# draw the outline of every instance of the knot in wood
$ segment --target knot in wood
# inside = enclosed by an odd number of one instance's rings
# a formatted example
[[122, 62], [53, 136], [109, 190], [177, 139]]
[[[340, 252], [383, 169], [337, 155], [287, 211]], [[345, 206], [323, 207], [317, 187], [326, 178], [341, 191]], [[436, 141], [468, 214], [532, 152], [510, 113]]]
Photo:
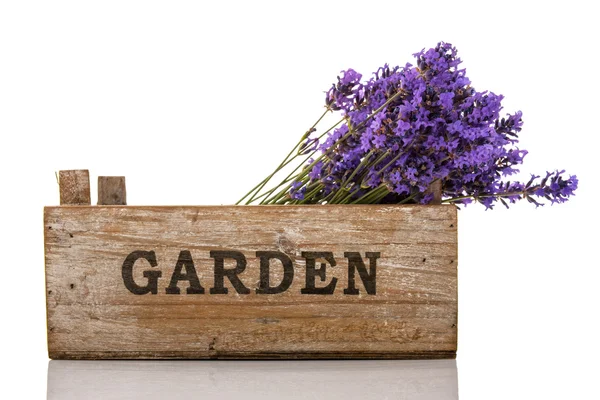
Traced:
[[277, 240], [278, 250], [284, 253], [292, 258], [294, 258], [296, 254], [296, 247], [294, 243], [290, 240], [282, 233], [280, 233]]

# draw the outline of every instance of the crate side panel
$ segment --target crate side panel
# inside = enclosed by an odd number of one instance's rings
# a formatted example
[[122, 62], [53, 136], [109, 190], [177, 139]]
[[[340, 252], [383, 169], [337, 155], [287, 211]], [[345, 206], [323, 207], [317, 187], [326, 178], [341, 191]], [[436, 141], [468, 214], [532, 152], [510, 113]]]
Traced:
[[[457, 256], [456, 209], [450, 206], [438, 206], [208, 207], [48, 207], [45, 211], [45, 236], [49, 353], [55, 358], [204, 358], [399, 357], [403, 358], [446, 357], [456, 352], [457, 294]], [[275, 251], [285, 254], [293, 263], [293, 279], [288, 289], [279, 294], [258, 294], [261, 267], [256, 251]], [[250, 293], [240, 295], [225, 277], [228, 294], [213, 294], [215, 261], [210, 251], [235, 251], [244, 256], [247, 268], [237, 276]], [[354, 276], [359, 295], [344, 294], [349, 282], [347, 252], [359, 252], [368, 271], [367, 252], [378, 252], [375, 294], [368, 294], [358, 272]], [[134, 251], [153, 251], [158, 265], [153, 268], [144, 258], [136, 261], [132, 270], [132, 279], [141, 286], [149, 282], [144, 272], [160, 271], [156, 293], [134, 294], [126, 287], [122, 273], [125, 259]], [[337, 279], [332, 295], [301, 294], [306, 285], [306, 260], [302, 252], [331, 252], [336, 266], [323, 259], [316, 260], [316, 269], [326, 263], [325, 281], [316, 276], [315, 287], [323, 287]], [[186, 294], [189, 281], [178, 281], [179, 294], [168, 294], [167, 289], [182, 251], [189, 253], [204, 294]], [[270, 261], [270, 283], [275, 287], [285, 278], [280, 261]], [[225, 259], [224, 268], [235, 268], [233, 260]]]

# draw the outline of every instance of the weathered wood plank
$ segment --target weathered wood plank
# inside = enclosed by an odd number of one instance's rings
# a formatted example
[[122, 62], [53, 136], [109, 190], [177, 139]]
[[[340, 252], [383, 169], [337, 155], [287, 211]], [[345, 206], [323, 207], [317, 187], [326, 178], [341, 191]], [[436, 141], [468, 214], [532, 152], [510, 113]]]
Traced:
[[126, 191], [125, 176], [98, 176], [98, 205], [126, 205]]
[[89, 171], [87, 170], [60, 170], [59, 175], [60, 205], [90, 205], [91, 203]]
[[432, 194], [433, 196], [432, 200], [431, 200], [430, 204], [435, 205], [440, 205], [442, 200], [442, 181], [440, 180], [435, 180], [435, 181], [431, 183], [431, 184], [425, 192], [426, 196], [428, 194]]
[[[445, 358], [455, 355], [457, 332], [457, 233], [456, 210], [453, 206], [328, 206], [48, 207], [44, 210], [49, 353], [52, 358]], [[324, 288], [330, 288], [328, 294], [312, 294]], [[266, 294], [267, 289], [280, 289], [279, 293]], [[322, 264], [326, 271], [321, 279]]]

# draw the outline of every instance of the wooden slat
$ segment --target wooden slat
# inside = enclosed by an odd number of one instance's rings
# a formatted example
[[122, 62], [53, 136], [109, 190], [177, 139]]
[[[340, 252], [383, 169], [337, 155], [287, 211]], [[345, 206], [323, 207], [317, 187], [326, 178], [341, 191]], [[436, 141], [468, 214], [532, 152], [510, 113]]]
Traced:
[[433, 199], [431, 200], [430, 204], [435, 205], [440, 205], [442, 200], [442, 181], [440, 180], [435, 180], [428, 188], [425, 193], [426, 194], [433, 194]]
[[126, 193], [125, 176], [98, 176], [98, 205], [126, 205]]
[[89, 170], [63, 170], [59, 172], [60, 205], [91, 205]]
[[[79, 207], [46, 207], [45, 212], [45, 237], [49, 354], [53, 358], [452, 358], [456, 353], [457, 323], [457, 234], [456, 209], [452, 206], [358, 206], [351, 206]], [[260, 294], [260, 251], [280, 252], [292, 261], [293, 275], [289, 288], [278, 294]], [[239, 293], [225, 276], [224, 285], [228, 294], [214, 294], [216, 262], [210, 251], [235, 251], [246, 259], [246, 269], [237, 276], [249, 293]], [[307, 252], [330, 252], [337, 264], [333, 267], [325, 256], [316, 260], [315, 268], [326, 262], [326, 276], [323, 282], [317, 274], [315, 287], [326, 287], [334, 278], [338, 280], [332, 294], [302, 294], [307, 285]], [[376, 291], [370, 295], [358, 271], [353, 268], [356, 295], [344, 293], [350, 286], [347, 252], [359, 252], [368, 273], [371, 265], [366, 253], [379, 253], [376, 263]], [[155, 293], [135, 294], [127, 287], [123, 273], [124, 260], [135, 251], [155, 252], [157, 265], [152, 267], [146, 259], [139, 259], [132, 265], [131, 278], [140, 288], [148, 283], [148, 275], [160, 271]], [[191, 257], [203, 293], [188, 293], [189, 279], [177, 282], [178, 294], [167, 291], [179, 260], [182, 274], [191, 274], [187, 257]], [[270, 286], [277, 286], [284, 278], [282, 261], [270, 260]], [[224, 259], [223, 269], [235, 268], [234, 259]]]

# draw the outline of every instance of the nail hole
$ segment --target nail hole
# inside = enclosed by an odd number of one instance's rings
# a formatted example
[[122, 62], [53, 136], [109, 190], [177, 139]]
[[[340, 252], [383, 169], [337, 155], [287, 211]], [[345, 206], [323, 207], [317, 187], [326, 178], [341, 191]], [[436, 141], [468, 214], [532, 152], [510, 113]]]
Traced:
[[70, 284], [70, 288], [73, 289], [74, 289], [75, 285], [74, 284]]
[[52, 294], [52, 290], [48, 290], [48, 295], [51, 295]]
[[48, 226], [48, 230], [52, 230], [52, 227], [50, 226]]
[[454, 260], [450, 260], [450, 264], [454, 263]]
[[72, 233], [69, 233], [70, 238], [73, 238], [74, 237]]
[[423, 257], [422, 262], [426, 262], [426, 258], [424, 258]]
[[451, 223], [450, 228], [453, 228], [454, 226], [454, 224], [452, 224]]

